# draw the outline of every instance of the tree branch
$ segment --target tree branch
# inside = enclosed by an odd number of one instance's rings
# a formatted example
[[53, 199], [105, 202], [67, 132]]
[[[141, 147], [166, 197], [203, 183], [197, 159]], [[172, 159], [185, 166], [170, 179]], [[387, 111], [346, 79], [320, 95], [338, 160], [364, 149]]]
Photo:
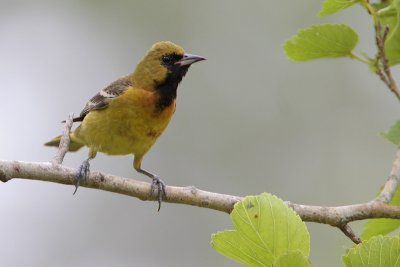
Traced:
[[[367, 203], [333, 207], [315, 206], [303, 205], [289, 202], [285, 202], [297, 212], [303, 221], [327, 224], [339, 228], [356, 243], [358, 237], [354, 234], [347, 224], [353, 221], [374, 218], [389, 218], [400, 219], [400, 207], [395, 206], [391, 206], [379, 200], [373, 200]], [[48, 162], [36, 162], [8, 161], [0, 160], [0, 180], [5, 182], [15, 178], [43, 181], [70, 185], [74, 185], [76, 177], [76, 171], [75, 169], [53, 164]], [[233, 210], [234, 204], [242, 199], [241, 197], [205, 191], [196, 188], [192, 186], [184, 187], [166, 186], [166, 190], [167, 196], [164, 202], [191, 205], [229, 213]], [[151, 196], [151, 187], [150, 183], [145, 182], [98, 172], [92, 172], [89, 176], [86, 182], [83, 181], [81, 186], [91, 188], [122, 194], [149, 201], [157, 201], [156, 196]], [[387, 181], [392, 183], [391, 178]]]
[[[367, 203], [333, 207], [303, 205], [294, 203], [287, 201], [286, 204], [290, 207], [301, 217], [303, 221], [327, 224], [338, 228], [355, 243], [359, 243], [362, 241], [347, 224], [354, 221], [375, 218], [387, 218], [400, 219], [400, 207], [388, 205], [396, 192], [400, 178], [400, 147], [396, 154], [389, 177], [378, 198]], [[68, 150], [70, 140], [69, 135], [73, 122], [73, 114], [70, 114], [66, 122], [65, 127], [58, 151], [51, 162], [34, 162], [12, 161], [0, 160], [0, 181], [7, 182], [16, 178], [43, 181], [71, 185], [75, 185], [76, 181], [76, 170], [61, 165], [65, 155]], [[166, 186], [166, 195], [165, 202], [190, 205], [207, 208], [229, 213], [233, 210], [234, 204], [241, 200], [242, 197], [223, 194], [205, 191], [198, 189], [193, 186], [183, 187]], [[153, 196], [150, 183], [145, 182], [98, 172], [91, 172], [87, 180], [83, 180], [81, 186], [91, 188], [122, 194], [138, 198], [142, 200], [155, 201], [159, 200], [154, 194]]]
[[[36, 162], [8, 161], [0, 160], [0, 181], [7, 182], [15, 178], [43, 181], [71, 185], [75, 185], [76, 179], [76, 169], [65, 167], [61, 165], [55, 165], [48, 162]], [[166, 189], [167, 196], [164, 202], [184, 204], [207, 208], [230, 213], [235, 203], [242, 199], [240, 197], [210, 192], [200, 190], [192, 186], [184, 187], [167, 186]], [[80, 186], [84, 187], [97, 189], [126, 195], [149, 201], [156, 201], [157, 197], [151, 194], [151, 184], [146, 182], [135, 180], [130, 178], [126, 178], [98, 172], [91, 172], [87, 180], [82, 182]]]

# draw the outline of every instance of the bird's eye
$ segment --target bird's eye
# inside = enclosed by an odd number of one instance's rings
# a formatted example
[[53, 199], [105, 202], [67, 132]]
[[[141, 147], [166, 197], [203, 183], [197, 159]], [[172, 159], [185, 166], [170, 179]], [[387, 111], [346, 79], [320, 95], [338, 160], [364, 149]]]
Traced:
[[162, 58], [161, 59], [164, 64], [170, 64], [172, 62], [172, 58], [169, 56], [162, 56]]

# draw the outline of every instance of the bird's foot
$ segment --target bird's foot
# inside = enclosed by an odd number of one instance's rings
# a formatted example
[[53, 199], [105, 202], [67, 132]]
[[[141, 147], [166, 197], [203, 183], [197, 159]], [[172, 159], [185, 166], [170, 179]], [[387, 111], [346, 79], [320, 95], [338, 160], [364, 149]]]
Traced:
[[75, 190], [73, 194], [73, 195], [76, 193], [81, 181], [84, 180], [85, 183], [90, 173], [90, 164], [89, 162], [90, 158], [89, 158], [82, 162], [77, 171], [76, 176]]
[[152, 181], [151, 188], [151, 194], [153, 195], [157, 187], [158, 193], [158, 205], [159, 203], [158, 211], [160, 211], [162, 201], [166, 198], [166, 194], [165, 189], [166, 185], [165, 184], [158, 176], [154, 176]]

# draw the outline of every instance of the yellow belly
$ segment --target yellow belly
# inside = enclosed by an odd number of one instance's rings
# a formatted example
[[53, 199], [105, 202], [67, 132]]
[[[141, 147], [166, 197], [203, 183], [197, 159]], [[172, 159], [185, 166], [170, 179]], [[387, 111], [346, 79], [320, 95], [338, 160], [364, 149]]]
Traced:
[[81, 142], [87, 146], [101, 152], [112, 155], [122, 155], [133, 154], [136, 156], [143, 156], [151, 147], [166, 128], [175, 110], [175, 100], [171, 105], [160, 112], [156, 112], [154, 108], [158, 96], [153, 92], [135, 88], [129, 88], [123, 95], [118, 97], [110, 102], [107, 108], [100, 110], [91, 111], [84, 119], [80, 127], [74, 132], [74, 136]]

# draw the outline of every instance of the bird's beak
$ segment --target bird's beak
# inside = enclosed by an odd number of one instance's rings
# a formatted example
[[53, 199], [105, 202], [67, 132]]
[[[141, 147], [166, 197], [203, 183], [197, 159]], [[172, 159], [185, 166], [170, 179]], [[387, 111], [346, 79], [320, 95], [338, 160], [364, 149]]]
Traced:
[[175, 63], [176, 64], [180, 66], [187, 66], [199, 61], [206, 60], [206, 58], [199, 56], [191, 54], [189, 54], [185, 53], [182, 59]]

